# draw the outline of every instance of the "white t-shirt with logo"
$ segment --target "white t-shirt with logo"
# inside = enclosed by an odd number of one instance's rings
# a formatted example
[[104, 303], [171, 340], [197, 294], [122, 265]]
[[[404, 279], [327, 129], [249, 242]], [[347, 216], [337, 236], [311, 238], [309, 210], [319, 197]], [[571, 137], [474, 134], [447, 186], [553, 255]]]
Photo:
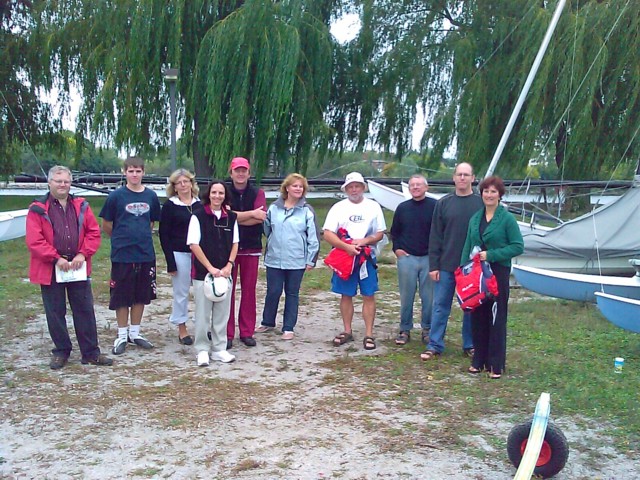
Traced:
[[347, 199], [342, 200], [332, 206], [327, 215], [325, 222], [323, 226], [323, 230], [328, 230], [336, 233], [340, 227], [346, 229], [352, 239], [361, 239], [379, 232], [386, 231], [386, 223], [380, 205], [376, 202], [365, 197], [360, 203], [354, 203]]

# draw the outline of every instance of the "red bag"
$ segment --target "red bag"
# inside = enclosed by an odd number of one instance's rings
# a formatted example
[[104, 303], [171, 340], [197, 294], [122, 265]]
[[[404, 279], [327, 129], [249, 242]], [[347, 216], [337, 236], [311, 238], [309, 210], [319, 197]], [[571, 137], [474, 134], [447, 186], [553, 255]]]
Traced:
[[[371, 258], [371, 248], [368, 246], [361, 249], [361, 253], [355, 256], [352, 256], [345, 251], [337, 248], [333, 248], [324, 260], [324, 263], [336, 273], [342, 280], [348, 280], [355, 269], [357, 267]], [[338, 230], [337, 234], [340, 239], [347, 243], [352, 243], [352, 240], [345, 229], [341, 227]]]
[[324, 263], [336, 273], [342, 280], [348, 280], [354, 270], [355, 256], [351, 256], [344, 250], [333, 248], [324, 260]]
[[476, 254], [471, 261], [461, 267], [458, 267], [454, 273], [456, 285], [456, 295], [462, 311], [472, 311], [487, 301], [494, 299], [498, 296], [498, 287], [497, 280], [488, 262], [480, 260], [479, 254]]

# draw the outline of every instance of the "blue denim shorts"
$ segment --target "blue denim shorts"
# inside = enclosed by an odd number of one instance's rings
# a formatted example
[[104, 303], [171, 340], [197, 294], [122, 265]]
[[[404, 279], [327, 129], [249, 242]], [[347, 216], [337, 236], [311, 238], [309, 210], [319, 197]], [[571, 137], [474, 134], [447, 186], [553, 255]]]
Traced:
[[352, 297], [356, 296], [359, 288], [360, 290], [360, 294], [364, 296], [373, 296], [378, 290], [378, 282], [377, 271], [374, 265], [370, 260], [366, 262], [368, 277], [364, 279], [359, 279], [359, 268], [346, 280], [339, 278], [336, 273], [333, 273], [331, 284], [331, 291], [335, 293]]

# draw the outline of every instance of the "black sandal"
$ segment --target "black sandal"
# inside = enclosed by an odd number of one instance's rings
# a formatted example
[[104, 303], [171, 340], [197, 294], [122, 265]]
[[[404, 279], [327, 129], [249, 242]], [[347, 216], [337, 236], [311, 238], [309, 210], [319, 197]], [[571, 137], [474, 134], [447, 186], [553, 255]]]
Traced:
[[344, 345], [345, 343], [350, 342], [354, 340], [352, 333], [348, 332], [343, 332], [339, 334], [333, 339], [333, 345], [337, 347], [338, 346]]
[[376, 346], [375, 338], [369, 336], [365, 336], [363, 339], [363, 346], [365, 350], [372, 350], [376, 349], [377, 345]]
[[410, 340], [410, 333], [406, 331], [400, 331], [395, 340], [395, 344], [401, 346], [403, 346], [407, 344]]

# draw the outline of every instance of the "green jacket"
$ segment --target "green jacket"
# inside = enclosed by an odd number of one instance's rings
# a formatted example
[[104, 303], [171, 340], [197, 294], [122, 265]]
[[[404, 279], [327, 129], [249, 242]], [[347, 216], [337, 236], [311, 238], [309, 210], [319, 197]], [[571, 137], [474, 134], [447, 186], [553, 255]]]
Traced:
[[492, 262], [496, 262], [507, 267], [511, 267], [511, 259], [523, 253], [524, 249], [524, 242], [517, 223], [513, 215], [500, 205], [497, 209], [491, 221], [487, 226], [481, 240], [479, 231], [480, 223], [482, 216], [485, 215], [485, 209], [478, 211], [470, 220], [466, 239], [461, 258], [461, 265], [469, 262], [469, 255], [474, 246], [481, 246], [483, 242], [487, 249], [487, 261]]

